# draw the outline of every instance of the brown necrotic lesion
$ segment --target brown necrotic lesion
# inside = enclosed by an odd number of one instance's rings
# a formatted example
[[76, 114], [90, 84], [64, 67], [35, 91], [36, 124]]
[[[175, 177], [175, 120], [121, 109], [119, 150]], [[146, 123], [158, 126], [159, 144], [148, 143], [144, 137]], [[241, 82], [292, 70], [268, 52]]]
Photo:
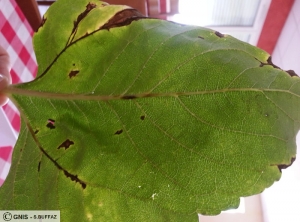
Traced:
[[223, 38], [224, 36], [225, 35], [217, 31], [215, 31], [215, 35], [219, 37], [219, 38]]
[[77, 75], [79, 72], [79, 70], [73, 70], [69, 72], [69, 78], [71, 79], [73, 77], [77, 76]]
[[72, 181], [76, 181], [75, 182], [80, 184], [83, 190], [84, 189], [85, 189], [87, 185], [86, 184], [86, 183], [79, 179], [77, 175], [74, 175], [65, 170], [64, 169], [64, 174], [68, 179], [69, 177]]
[[116, 130], [115, 135], [119, 135], [124, 131], [122, 129], [117, 131]]
[[68, 139], [66, 140], [61, 144], [59, 146], [57, 149], [65, 148], [64, 149], [66, 150], [67, 149], [72, 145], [74, 145], [74, 142]]
[[39, 161], [38, 166], [38, 173], [40, 171], [41, 163], [41, 161]]

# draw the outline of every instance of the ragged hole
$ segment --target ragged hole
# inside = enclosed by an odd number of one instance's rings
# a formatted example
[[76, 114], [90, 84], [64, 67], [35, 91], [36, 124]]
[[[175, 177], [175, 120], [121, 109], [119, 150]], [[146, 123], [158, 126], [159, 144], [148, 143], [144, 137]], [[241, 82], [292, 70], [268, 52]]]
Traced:
[[46, 127], [50, 129], [55, 129], [55, 120], [51, 119], [48, 119], [48, 123], [47, 123]]

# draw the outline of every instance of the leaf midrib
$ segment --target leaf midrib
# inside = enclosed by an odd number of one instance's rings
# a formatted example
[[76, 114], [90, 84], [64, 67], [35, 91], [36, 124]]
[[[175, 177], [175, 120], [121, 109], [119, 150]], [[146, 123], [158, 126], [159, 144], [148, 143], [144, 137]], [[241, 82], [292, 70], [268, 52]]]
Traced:
[[269, 92], [286, 93], [296, 97], [300, 99], [300, 95], [297, 94], [288, 90], [275, 89], [261, 88], [233, 88], [227, 89], [229, 88], [214, 90], [210, 90], [190, 92], [173, 92], [151, 93], [138, 93], [134, 94], [114, 95], [97, 95], [91, 92], [85, 94], [81, 93], [79, 94], [63, 93], [45, 92], [18, 88], [18, 86], [23, 84], [18, 84], [16, 85], [11, 85], [4, 91], [11, 99], [12, 95], [19, 95], [23, 96], [44, 98], [48, 99], [65, 100], [69, 100], [92, 101], [100, 101], [123, 100], [127, 100], [147, 98], [168, 97], [175, 97], [175, 98], [183, 96], [188, 96], [205, 95], [222, 93], [237, 92], [237, 93], [244, 92], [256, 92], [264, 94], [264, 92]]

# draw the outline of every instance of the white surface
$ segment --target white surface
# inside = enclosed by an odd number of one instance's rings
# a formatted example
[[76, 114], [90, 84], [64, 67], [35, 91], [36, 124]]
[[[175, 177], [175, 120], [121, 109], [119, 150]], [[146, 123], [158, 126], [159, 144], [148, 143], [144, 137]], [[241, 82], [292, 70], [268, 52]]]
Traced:
[[[290, 222], [300, 222], [300, 157], [298, 157], [291, 167], [283, 171], [282, 177], [279, 182], [276, 183], [271, 187], [265, 190], [262, 195], [264, 218], [265, 222], [281, 222], [285, 221]], [[285, 70], [293, 69], [299, 76], [300, 72], [300, 0], [295, 0], [292, 10], [288, 18], [272, 55], [274, 64], [275, 64]], [[300, 136], [298, 133], [297, 140], [297, 153], [300, 154]]]
[[48, 10], [49, 6], [45, 6], [39, 5], [41, 6], [38, 6], [40, 13], [41, 17], [43, 17], [43, 16], [46, 12]]
[[10, 146], [14, 147], [14, 145], [17, 139], [17, 135], [15, 134], [13, 129], [12, 129], [10, 124], [2, 108], [0, 108], [0, 121], [1, 125], [0, 130], [0, 136], [1, 146]]
[[286, 23], [283, 29], [276, 46], [272, 56], [273, 56], [273, 62], [278, 65], [284, 70], [293, 69], [296, 73], [300, 74], [300, 1], [296, 0], [293, 7], [291, 12], [287, 19]]
[[[300, 162], [298, 157], [298, 160], [294, 162], [292, 166], [287, 169], [283, 170], [282, 176], [279, 182], [277, 182], [272, 186], [264, 191], [262, 194], [262, 201], [264, 218], [264, 222], [281, 222], [285, 221], [290, 222], [299, 222], [300, 220]], [[300, 151], [300, 137], [298, 133], [298, 154]]]
[[[225, 10], [224, 4], [219, 7], [214, 4], [222, 1], [218, 0], [211, 1], [185, 0], [180, 0], [179, 3], [179, 14], [172, 15], [167, 17], [169, 21], [170, 20], [180, 23], [194, 25], [204, 26], [218, 31], [222, 33], [231, 35], [243, 41], [245, 41], [253, 45], [257, 44], [268, 10], [270, 6], [271, 0], [267, 0], [253, 1], [254, 5], [248, 3], [242, 3], [237, 0], [228, 0], [225, 2], [225, 6], [230, 4], [233, 8], [229, 7]], [[241, 19], [241, 15], [245, 16], [245, 21], [236, 26], [237, 23]], [[241, 11], [237, 11], [237, 7], [241, 7]], [[223, 23], [220, 17], [224, 16]], [[256, 6], [256, 4], [260, 4], [258, 8]], [[246, 13], [243, 12], [243, 9], [248, 12]], [[251, 12], [254, 15], [251, 18]], [[232, 17], [228, 17], [228, 15], [232, 15]], [[233, 11], [229, 12], [231, 8]], [[224, 15], [218, 15], [221, 13]], [[234, 19], [236, 16], [237, 20]]]
[[[17, 136], [11, 126], [2, 108], [0, 106], [0, 121], [1, 125], [0, 130], [0, 146], [2, 147], [9, 146], [14, 147], [15, 144], [17, 139]], [[0, 179], [5, 180], [8, 174], [10, 167], [11, 164], [7, 162], [7, 161], [0, 158]], [[1, 153], [1, 149], [0, 147], [0, 151]]]

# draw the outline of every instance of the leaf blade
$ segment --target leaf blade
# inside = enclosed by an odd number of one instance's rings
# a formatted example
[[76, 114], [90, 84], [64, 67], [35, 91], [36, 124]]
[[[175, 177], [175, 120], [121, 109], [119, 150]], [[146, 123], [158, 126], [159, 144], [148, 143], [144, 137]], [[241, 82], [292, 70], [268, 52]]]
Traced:
[[[28, 122], [28, 128], [38, 145], [35, 149], [48, 160], [37, 160], [32, 164], [39, 170], [44, 169], [44, 162], [52, 164], [52, 174], [58, 178], [54, 184], [59, 200], [51, 205], [64, 209], [63, 217], [67, 220], [80, 214], [82, 222], [102, 218], [108, 221], [128, 221], [134, 218], [144, 221], [183, 221], [197, 220], [196, 212], [204, 214], [217, 214], [224, 209], [238, 206], [239, 197], [259, 193], [281, 177], [279, 165], [288, 165], [295, 156], [295, 135], [299, 129], [299, 114], [291, 107], [295, 104], [299, 105], [298, 79], [272, 65], [268, 54], [254, 47], [238, 41], [229, 36], [223, 36], [209, 29], [183, 26], [153, 19], [142, 19], [123, 26], [107, 29], [100, 29], [84, 37], [74, 37], [75, 43], [64, 48], [56, 47], [56, 60], [40, 60], [43, 72], [35, 81], [11, 87], [11, 96]], [[83, 30], [88, 27], [88, 15], [80, 20]], [[100, 205], [108, 208], [98, 211], [99, 201], [103, 196], [104, 200]], [[47, 177], [35, 183], [51, 184]], [[140, 215], [139, 210], [148, 208], [148, 212]], [[35, 38], [43, 39], [43, 30]], [[21, 147], [25, 139], [20, 139], [17, 146]], [[124, 214], [123, 210], [128, 208], [131, 214]], [[83, 12], [82, 7], [73, 16]], [[43, 197], [48, 198], [45, 192], [41, 191]], [[37, 56], [42, 56], [41, 52], [37, 50]], [[38, 179], [46, 175], [39, 174]], [[63, 39], [70, 39], [68, 34]]]

